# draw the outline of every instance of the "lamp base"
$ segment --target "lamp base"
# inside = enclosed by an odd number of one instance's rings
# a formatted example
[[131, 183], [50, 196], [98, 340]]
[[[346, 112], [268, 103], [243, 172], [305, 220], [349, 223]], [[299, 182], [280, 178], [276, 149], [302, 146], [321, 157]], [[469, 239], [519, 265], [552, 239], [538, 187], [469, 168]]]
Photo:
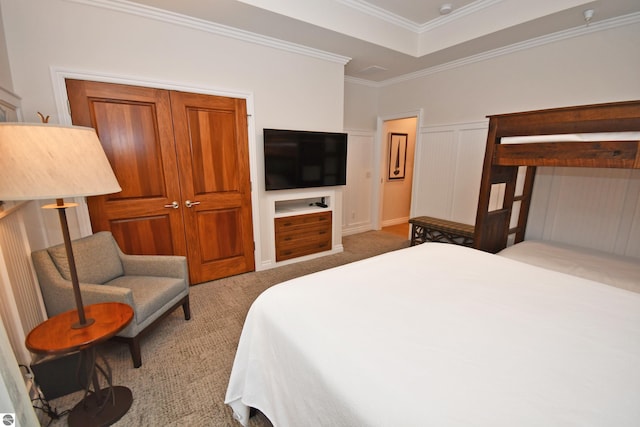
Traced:
[[83, 323], [77, 322], [71, 325], [71, 328], [74, 329], [81, 329], [89, 326], [93, 324], [96, 321], [92, 318], [88, 318], [85, 323]]
[[[95, 393], [90, 395], [74, 407], [68, 417], [68, 425], [71, 427], [108, 426], [119, 420], [130, 408], [133, 400], [132, 393], [127, 387], [119, 386], [113, 386], [113, 401], [110, 396], [108, 403], [100, 402]], [[104, 388], [100, 393], [104, 396], [110, 391]]]

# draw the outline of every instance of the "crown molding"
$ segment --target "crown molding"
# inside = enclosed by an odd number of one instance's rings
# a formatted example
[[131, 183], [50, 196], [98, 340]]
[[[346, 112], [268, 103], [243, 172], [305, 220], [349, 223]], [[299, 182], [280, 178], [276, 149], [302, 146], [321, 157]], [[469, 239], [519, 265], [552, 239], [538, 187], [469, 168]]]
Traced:
[[398, 15], [392, 13], [387, 10], [371, 4], [369, 2], [362, 0], [337, 0], [335, 1], [353, 9], [381, 20], [392, 24], [404, 29], [415, 33], [419, 33], [422, 27], [422, 25]]
[[417, 35], [431, 30], [445, 24], [453, 22], [468, 15], [475, 13], [481, 10], [492, 6], [504, 0], [479, 0], [462, 7], [456, 8], [455, 13], [439, 17], [431, 21], [424, 23], [419, 23], [408, 19], [390, 12], [389, 11], [374, 5], [364, 0], [336, 0], [336, 2], [343, 4], [353, 9], [412, 32]]
[[349, 76], [345, 76], [344, 79], [345, 82], [350, 83], [359, 84], [357, 85], [372, 87], [377, 88], [382, 86], [381, 82], [378, 82]]
[[120, 12], [143, 17], [180, 26], [214, 34], [289, 52], [337, 63], [344, 65], [349, 62], [351, 58], [270, 37], [224, 25], [211, 22], [164, 10], [124, 0], [66, 0], [66, 1]]
[[631, 14], [605, 20], [539, 37], [525, 41], [446, 63], [382, 81], [376, 82], [366, 81], [367, 83], [362, 82], [364, 79], [349, 78], [344, 80], [357, 84], [362, 84], [367, 86], [380, 88], [412, 80], [486, 60], [505, 55], [572, 38], [628, 25], [640, 23], [640, 12]]
[[417, 33], [425, 33], [443, 25], [451, 23], [467, 16], [473, 14], [502, 2], [504, 0], [479, 0], [465, 6], [455, 9], [454, 13], [447, 15], [441, 16], [433, 20], [418, 26]]

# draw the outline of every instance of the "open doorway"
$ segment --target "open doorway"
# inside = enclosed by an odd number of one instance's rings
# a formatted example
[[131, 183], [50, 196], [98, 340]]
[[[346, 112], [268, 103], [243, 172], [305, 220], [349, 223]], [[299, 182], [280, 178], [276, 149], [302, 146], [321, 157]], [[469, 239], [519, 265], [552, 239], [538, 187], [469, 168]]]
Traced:
[[382, 122], [380, 139], [381, 143], [380, 182], [380, 192], [378, 212], [379, 228], [403, 236], [409, 236], [409, 226], [408, 221], [410, 217], [413, 180], [415, 151], [417, 138], [418, 122], [418, 116], [387, 119]]

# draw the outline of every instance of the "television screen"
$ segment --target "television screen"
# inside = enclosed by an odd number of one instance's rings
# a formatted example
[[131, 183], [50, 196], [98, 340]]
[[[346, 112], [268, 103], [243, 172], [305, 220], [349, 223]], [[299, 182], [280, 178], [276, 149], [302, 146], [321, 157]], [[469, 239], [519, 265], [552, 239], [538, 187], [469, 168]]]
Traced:
[[265, 190], [277, 190], [299, 188], [346, 185], [347, 133], [318, 132], [290, 130], [264, 129]]

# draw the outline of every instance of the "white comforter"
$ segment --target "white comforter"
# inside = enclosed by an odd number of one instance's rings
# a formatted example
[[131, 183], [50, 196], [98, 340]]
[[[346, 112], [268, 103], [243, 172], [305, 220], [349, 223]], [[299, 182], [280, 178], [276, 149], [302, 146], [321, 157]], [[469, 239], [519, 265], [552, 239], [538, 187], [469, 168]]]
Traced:
[[333, 426], [640, 426], [640, 294], [544, 269], [456, 245], [428, 243], [292, 280], [268, 289], [254, 303], [246, 319], [225, 399], [243, 425], [248, 425], [248, 406], [258, 408], [277, 426]]

